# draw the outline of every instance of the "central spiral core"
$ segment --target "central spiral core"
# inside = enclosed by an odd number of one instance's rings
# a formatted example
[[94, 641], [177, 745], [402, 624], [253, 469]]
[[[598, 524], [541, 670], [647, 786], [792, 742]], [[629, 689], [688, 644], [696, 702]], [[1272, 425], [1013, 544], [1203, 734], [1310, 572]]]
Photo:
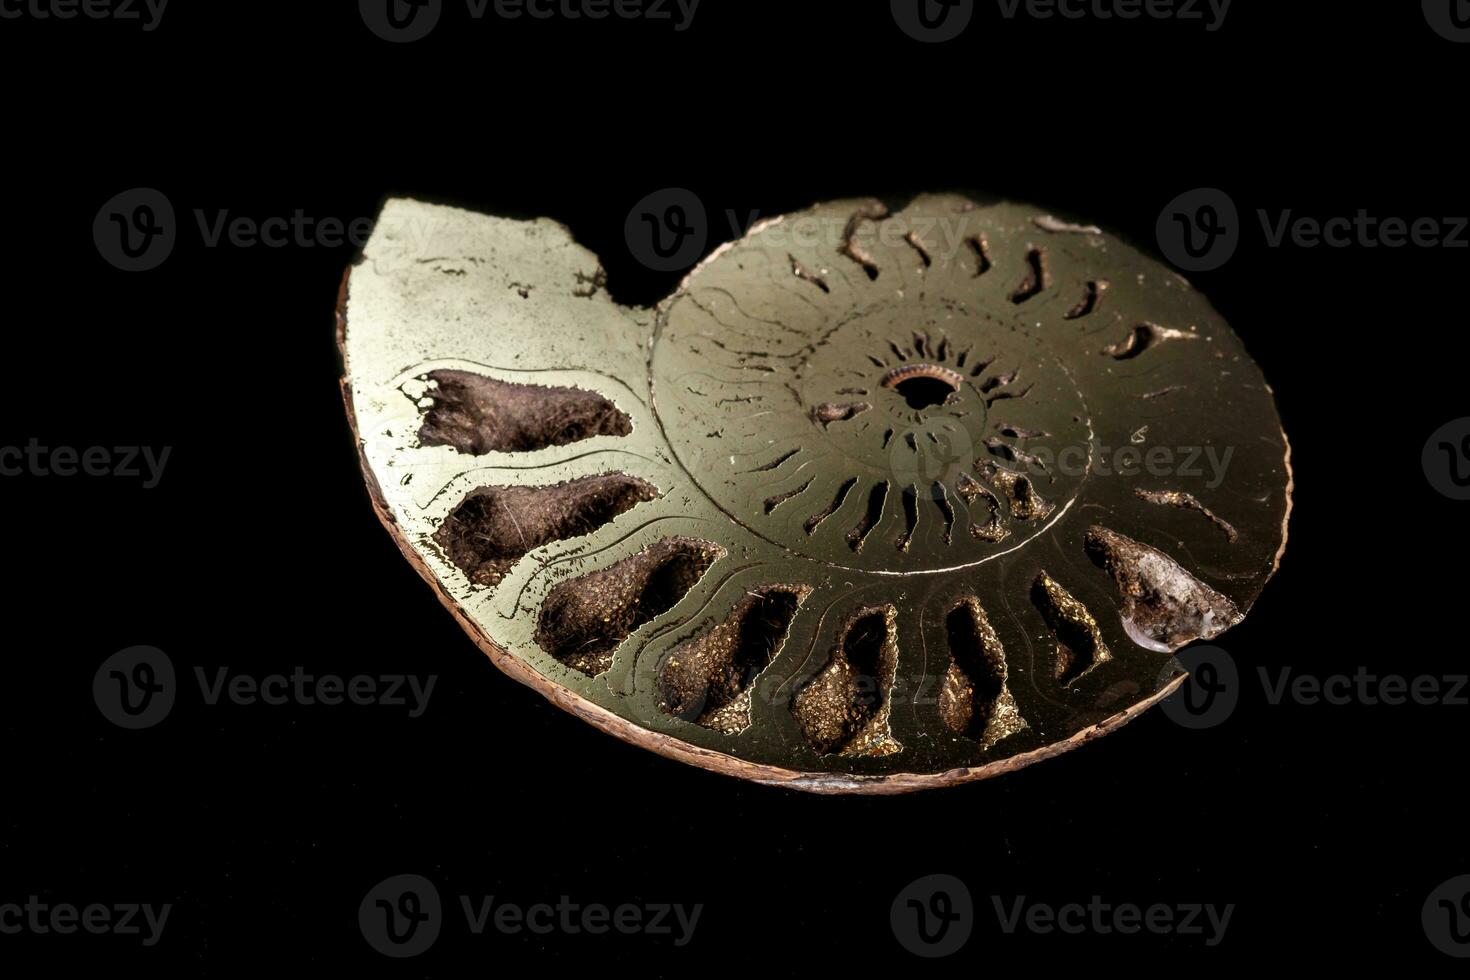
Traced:
[[953, 370], [932, 363], [904, 364], [885, 373], [880, 382], [883, 388], [892, 390], [904, 397], [909, 407], [918, 410], [935, 407], [943, 404], [959, 390], [964, 381], [964, 376]]
[[[785, 549], [841, 568], [887, 572], [934, 572], [976, 565], [1024, 544], [1078, 493], [1082, 474], [1048, 465], [1065, 447], [1087, 445], [1086, 409], [1079, 392], [1042, 337], [983, 309], [963, 308], [944, 296], [898, 296], [837, 322], [818, 291], [775, 315], [744, 319], [737, 310], [757, 309], [755, 296], [738, 296], [728, 309], [683, 302], [671, 310], [653, 351], [652, 378], [660, 417], [687, 472], [731, 517]], [[710, 319], [714, 309], [735, 326]]]

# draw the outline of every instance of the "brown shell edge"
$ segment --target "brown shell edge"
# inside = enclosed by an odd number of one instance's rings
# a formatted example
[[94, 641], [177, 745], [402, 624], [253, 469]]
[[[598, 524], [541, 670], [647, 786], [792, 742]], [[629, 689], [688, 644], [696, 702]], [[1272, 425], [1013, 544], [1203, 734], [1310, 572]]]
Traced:
[[[341, 363], [340, 384], [348, 420], [373, 509], [402, 554], [497, 669], [541, 694], [552, 704], [608, 734], [673, 760], [752, 782], [820, 794], [894, 795], [961, 784], [1002, 775], [1063, 753], [1116, 730], [1177, 690], [1188, 675], [1181, 673], [1157, 693], [1065, 739], [979, 767], [965, 767], [928, 774], [903, 773], [868, 777], [843, 774], [802, 772], [747, 761], [645, 729], [551, 681], [494, 643], [475, 622], [469, 619], [409, 543], [389, 511], [364, 452], [353, 405], [346, 345], [346, 310], [351, 268], [345, 273], [338, 293], [335, 334]], [[1286, 516], [1283, 520], [1283, 544], [1291, 507], [1291, 481], [1289, 475]]]

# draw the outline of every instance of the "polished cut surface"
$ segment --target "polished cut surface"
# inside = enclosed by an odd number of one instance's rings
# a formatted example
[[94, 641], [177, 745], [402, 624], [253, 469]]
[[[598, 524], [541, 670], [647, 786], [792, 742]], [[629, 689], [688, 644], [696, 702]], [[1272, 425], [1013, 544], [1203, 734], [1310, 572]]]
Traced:
[[1028, 206], [924, 195], [895, 212], [872, 200], [836, 202], [762, 223], [709, 257], [656, 309], [625, 308], [609, 298], [599, 261], [553, 221], [513, 221], [400, 199], [388, 202], [362, 258], [345, 281], [339, 315], [345, 394], [375, 507], [405, 554], [498, 667], [604, 730], [674, 758], [755, 780], [822, 792], [898, 792], [979, 778], [1025, 765], [1109, 731], [1178, 686], [1171, 651], [1225, 631], [1241, 619], [1279, 563], [1290, 505], [1289, 450], [1264, 379], [1228, 326], [1184, 279], [1106, 234]]

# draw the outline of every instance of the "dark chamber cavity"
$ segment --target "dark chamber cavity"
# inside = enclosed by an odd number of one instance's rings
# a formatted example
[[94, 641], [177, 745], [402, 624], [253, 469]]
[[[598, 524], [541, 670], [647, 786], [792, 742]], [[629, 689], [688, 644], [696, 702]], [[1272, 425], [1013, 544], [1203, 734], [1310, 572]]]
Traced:
[[528, 452], [572, 443], [596, 436], [627, 436], [631, 431], [631, 419], [601, 395], [577, 388], [514, 384], [464, 371], [439, 369], [425, 376], [437, 384], [424, 395], [433, 402], [426, 412], [418, 437], [423, 446], [450, 446], [465, 454], [480, 455], [492, 452]]
[[601, 571], [566, 580], [551, 590], [539, 611], [535, 643], [560, 662], [590, 676], [601, 673], [611, 666], [615, 649], [638, 628], [675, 606], [724, 552], [716, 545], [695, 538], [671, 537], [659, 541]]
[[707, 632], [676, 647], [663, 660], [657, 672], [662, 711], [732, 736], [750, 725], [750, 689], [757, 676], [772, 662], [780, 649], [801, 600], [809, 590], [795, 587], [767, 586], [747, 593], [724, 621]]
[[551, 542], [589, 534], [641, 503], [658, 497], [658, 489], [643, 480], [621, 473], [587, 477], [551, 486], [485, 487], [472, 491], [449, 515], [432, 537], [448, 558], [478, 585], [496, 585], [524, 554]]

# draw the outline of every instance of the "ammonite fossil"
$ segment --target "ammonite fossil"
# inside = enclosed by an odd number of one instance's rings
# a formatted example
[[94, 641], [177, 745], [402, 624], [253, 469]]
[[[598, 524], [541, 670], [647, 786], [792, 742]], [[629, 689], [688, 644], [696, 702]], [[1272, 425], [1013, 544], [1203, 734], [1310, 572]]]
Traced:
[[1227, 325], [1184, 279], [1095, 228], [1066, 223], [1028, 206], [925, 195], [895, 213], [875, 201], [841, 201], [762, 223], [709, 257], [656, 309], [622, 307], [608, 295], [600, 263], [555, 222], [507, 220], [409, 201], [391, 201], [343, 288], [339, 317], [346, 396], [373, 502], [400, 547], [497, 666], [603, 730], [671, 757], [757, 781], [823, 792], [896, 792], [975, 779], [1022, 766], [1109, 731], [1171, 691], [1183, 677], [1169, 652], [1237, 624], [1279, 563], [1290, 504], [1289, 451], [1264, 378]]

